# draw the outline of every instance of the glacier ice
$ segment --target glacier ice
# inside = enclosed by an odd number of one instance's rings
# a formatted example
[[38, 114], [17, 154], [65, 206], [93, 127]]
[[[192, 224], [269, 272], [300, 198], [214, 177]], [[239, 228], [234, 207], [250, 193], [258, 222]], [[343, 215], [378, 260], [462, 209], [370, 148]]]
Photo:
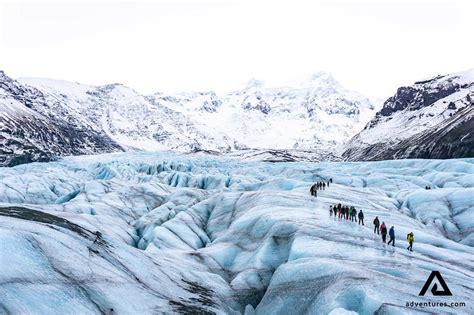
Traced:
[[[163, 152], [159, 153], [127, 153], [65, 158], [56, 162], [28, 164], [0, 170], [0, 313], [60, 314], [67, 313], [106, 313], [112, 308], [119, 314], [155, 313], [282, 314], [416, 314], [423, 311], [438, 313], [472, 313], [474, 249], [474, 159], [444, 160], [414, 160], [346, 163], [310, 162], [269, 163], [231, 158]], [[467, 306], [456, 309], [435, 308], [420, 310], [405, 307], [408, 301], [431, 301], [431, 296], [419, 297], [418, 293], [432, 270], [441, 271], [454, 296], [442, 298], [446, 301], [465, 301]], [[329, 216], [329, 206], [338, 203], [352, 205], [364, 211], [367, 225], [363, 226]], [[396, 247], [385, 245], [373, 231], [371, 222], [375, 216], [396, 230]], [[310, 196], [308, 190], [313, 182], [333, 178], [334, 182], [316, 198]], [[412, 230], [415, 235], [414, 253], [407, 251], [405, 237]]]

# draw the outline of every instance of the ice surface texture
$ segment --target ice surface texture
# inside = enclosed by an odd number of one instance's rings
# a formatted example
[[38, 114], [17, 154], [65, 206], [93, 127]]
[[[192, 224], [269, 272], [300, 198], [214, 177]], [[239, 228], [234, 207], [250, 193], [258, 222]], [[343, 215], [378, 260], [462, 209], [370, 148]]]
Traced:
[[[443, 297], [442, 301], [466, 301], [465, 308], [430, 308], [422, 311], [472, 314], [474, 250], [474, 159], [440, 161], [414, 160], [356, 163], [317, 163], [297, 162], [285, 163], [243, 162], [235, 159], [165, 153], [125, 153], [84, 157], [73, 157], [50, 163], [36, 163], [0, 169], [0, 313], [57, 314], [79, 314], [108, 313], [112, 307], [117, 314], [181, 313], [312, 314], [371, 314], [375, 312], [393, 314], [418, 313], [413, 309], [406, 309], [406, 301], [434, 301], [433, 296], [417, 297], [431, 270], [439, 270], [453, 293], [453, 297]], [[329, 205], [341, 202], [365, 212], [365, 227], [348, 221], [340, 221], [329, 216]], [[396, 229], [396, 247], [384, 245], [373, 231], [372, 221], [375, 216]], [[312, 182], [333, 178], [334, 183], [315, 198], [308, 195]], [[406, 234], [413, 231], [415, 236], [414, 252], [407, 252]], [[100, 231], [103, 236], [97, 240], [96, 231]]]

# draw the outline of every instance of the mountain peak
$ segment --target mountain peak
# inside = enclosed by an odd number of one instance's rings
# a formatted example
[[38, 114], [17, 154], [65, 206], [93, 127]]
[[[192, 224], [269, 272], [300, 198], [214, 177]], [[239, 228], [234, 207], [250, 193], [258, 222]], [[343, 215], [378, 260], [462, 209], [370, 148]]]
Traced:
[[334, 80], [333, 76], [329, 73], [323, 71], [319, 71], [314, 73], [310, 76], [310, 81], [320, 80], [323, 79], [327, 79]]
[[332, 74], [326, 72], [320, 71], [321, 72], [316, 72], [311, 75], [306, 81], [303, 81], [302, 85], [313, 85], [311, 86], [318, 85], [323, 85], [340, 86], [340, 84], [332, 75]]
[[252, 88], [263, 87], [265, 84], [266, 83], [262, 80], [258, 80], [254, 78], [253, 78], [249, 80], [246, 87], [247, 89]]

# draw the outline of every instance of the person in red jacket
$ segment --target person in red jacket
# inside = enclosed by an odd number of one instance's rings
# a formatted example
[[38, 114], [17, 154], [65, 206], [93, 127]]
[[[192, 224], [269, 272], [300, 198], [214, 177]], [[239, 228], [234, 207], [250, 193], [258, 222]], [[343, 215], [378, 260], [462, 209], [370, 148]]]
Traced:
[[380, 229], [382, 237], [382, 240], [385, 244], [386, 242], [387, 229], [386, 226], [384, 222], [383, 221], [380, 227]]

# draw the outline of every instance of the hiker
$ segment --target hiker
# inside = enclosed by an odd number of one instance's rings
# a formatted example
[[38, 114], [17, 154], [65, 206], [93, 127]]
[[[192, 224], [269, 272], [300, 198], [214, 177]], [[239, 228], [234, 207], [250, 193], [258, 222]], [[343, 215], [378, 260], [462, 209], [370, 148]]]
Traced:
[[349, 206], [346, 206], [346, 220], [349, 220], [350, 213], [350, 209]]
[[329, 189], [329, 181], [327, 181], [327, 186]]
[[407, 234], [407, 240], [409, 243], [409, 247], [408, 245], [407, 250], [413, 251], [412, 249], [414, 240], [414, 236], [413, 232], [409, 232], [411, 233]]
[[331, 177], [329, 181], [331, 182], [329, 183], [333, 183], [333, 181]]
[[323, 190], [325, 190], [326, 185], [323, 181], [322, 186], [323, 184]]
[[382, 238], [383, 243], [387, 243], [386, 242], [387, 229], [386, 226], [384, 222], [382, 222], [382, 225], [380, 227]]
[[334, 206], [330, 205], [330, 214], [331, 218], [333, 214], [333, 207]]
[[374, 226], [374, 235], [375, 233], [379, 234], [379, 224], [380, 224], [379, 220], [377, 215], [373, 222]]
[[357, 222], [356, 216], [357, 214], [357, 210], [353, 207], [352, 206], [351, 215], [351, 221], [353, 222]]
[[389, 240], [388, 244], [389, 246], [391, 242], [394, 247], [395, 245], [395, 235], [394, 226], [392, 226], [389, 231], [390, 240]]
[[341, 205], [339, 202], [338, 207], [338, 217], [340, 220], [342, 211]]
[[316, 188], [316, 184], [313, 184], [310, 189], [311, 196], [317, 196]]
[[364, 220], [363, 222], [364, 218], [364, 215], [362, 211], [363, 210], [360, 210], [358, 215], [359, 223], [358, 221], [359, 225], [360, 225], [362, 221], [362, 225], [364, 225]]

